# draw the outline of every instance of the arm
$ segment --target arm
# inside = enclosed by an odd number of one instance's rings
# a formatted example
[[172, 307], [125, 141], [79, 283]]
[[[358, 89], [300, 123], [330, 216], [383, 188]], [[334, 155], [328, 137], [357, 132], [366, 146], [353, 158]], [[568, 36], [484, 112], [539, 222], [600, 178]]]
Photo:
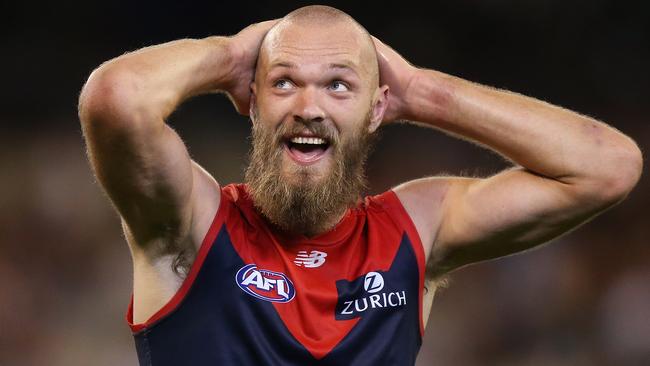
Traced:
[[[245, 113], [248, 109], [249, 87], [260, 41], [273, 22], [265, 22], [250, 27], [233, 37], [211, 37], [199, 40], [185, 39], [145, 48], [119, 57], [103, 64], [92, 73], [82, 91], [79, 104], [79, 114], [91, 164], [98, 179], [121, 216], [129, 239], [137, 245], [131, 248], [135, 255], [142, 249], [153, 257], [180, 252], [189, 240], [195, 213], [207, 211], [196, 207], [202, 201], [209, 201], [216, 211], [219, 201], [218, 186], [210, 176], [192, 162], [181, 139], [164, 121], [177, 106], [191, 96], [217, 91], [226, 91], [239, 110]], [[215, 200], [197, 200], [197, 192], [210, 195]]]
[[391, 87], [388, 118], [415, 121], [485, 146], [513, 161], [517, 166], [485, 179], [449, 177], [426, 178], [408, 183], [396, 188], [396, 192], [413, 218], [425, 244], [430, 246], [430, 265], [440, 274], [466, 264], [519, 252], [547, 241], [568, 231], [622, 200], [638, 182], [642, 168], [641, 151], [630, 138], [599, 121], [525, 96], [476, 84], [435, 71], [414, 68], [393, 50], [377, 40], [381, 79]]

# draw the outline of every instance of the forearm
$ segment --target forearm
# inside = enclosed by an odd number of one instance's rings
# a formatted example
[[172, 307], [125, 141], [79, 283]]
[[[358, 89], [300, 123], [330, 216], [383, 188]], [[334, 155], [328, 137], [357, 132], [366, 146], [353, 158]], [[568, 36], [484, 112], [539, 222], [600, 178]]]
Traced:
[[90, 84], [96, 83], [109, 94], [119, 94], [120, 105], [124, 108], [134, 108], [158, 115], [158, 120], [164, 119], [184, 100], [192, 96], [214, 91], [225, 90], [230, 87], [232, 72], [234, 65], [232, 51], [227, 37], [210, 37], [203, 39], [183, 39], [144, 48], [118, 57], [105, 63], [93, 72], [85, 88]]
[[568, 183], [577, 183], [583, 179], [606, 178], [626, 173], [625, 167], [630, 166], [630, 174], [637, 174], [640, 161], [640, 154], [637, 146], [631, 139], [601, 122], [529, 97], [476, 84], [432, 70], [418, 70], [409, 88], [406, 100], [408, 107], [407, 119], [418, 121], [487, 146], [520, 165], [539, 174]]

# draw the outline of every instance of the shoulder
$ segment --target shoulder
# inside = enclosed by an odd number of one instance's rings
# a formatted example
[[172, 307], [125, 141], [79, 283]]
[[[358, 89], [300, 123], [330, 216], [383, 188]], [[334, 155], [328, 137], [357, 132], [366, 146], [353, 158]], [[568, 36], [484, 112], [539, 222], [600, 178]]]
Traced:
[[450, 191], [454, 184], [454, 177], [437, 176], [418, 179], [407, 182], [393, 188], [392, 190], [415, 226], [421, 240], [427, 258], [428, 259], [439, 228], [443, 218], [445, 201]]
[[231, 231], [246, 230], [256, 230], [266, 226], [265, 222], [255, 207], [254, 203], [247, 184], [241, 183], [231, 183], [220, 188], [220, 204], [215, 221], [226, 225]]
[[408, 235], [418, 242], [420, 241], [420, 237], [409, 213], [394, 190], [392, 189], [379, 194], [365, 197], [362, 206], [367, 217], [367, 225], [372, 223], [380, 225], [382, 233], [386, 234], [389, 228], [393, 228], [395, 232], [400, 234], [406, 231]]

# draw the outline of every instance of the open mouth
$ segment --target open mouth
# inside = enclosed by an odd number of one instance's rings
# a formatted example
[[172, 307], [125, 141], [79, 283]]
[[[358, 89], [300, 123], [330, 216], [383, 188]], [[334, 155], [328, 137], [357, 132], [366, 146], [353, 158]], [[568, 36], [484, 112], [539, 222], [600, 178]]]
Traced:
[[295, 136], [285, 140], [285, 147], [290, 157], [299, 164], [311, 164], [321, 159], [329, 149], [330, 145], [329, 141], [321, 137], [307, 136]]

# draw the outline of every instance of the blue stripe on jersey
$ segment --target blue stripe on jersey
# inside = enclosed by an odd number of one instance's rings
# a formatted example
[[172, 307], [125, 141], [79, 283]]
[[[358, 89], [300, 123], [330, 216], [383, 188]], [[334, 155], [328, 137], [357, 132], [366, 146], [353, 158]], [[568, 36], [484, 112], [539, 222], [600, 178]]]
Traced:
[[[354, 365], [365, 366], [380, 365], [393, 366], [414, 365], [421, 343], [421, 339], [419, 327], [419, 305], [417, 295], [409, 297], [416, 300], [406, 304], [406, 309], [396, 308], [369, 309], [362, 313], [360, 321], [332, 352], [322, 360], [322, 365]], [[405, 291], [411, 294], [418, 294], [418, 266], [415, 254], [408, 236], [404, 234], [397, 253], [390, 269], [381, 273], [384, 279], [385, 286], [382, 292], [398, 292]], [[363, 276], [351, 282], [343, 280], [337, 281], [339, 296], [343, 293], [358, 295], [347, 298], [369, 297], [363, 294], [364, 290]], [[380, 299], [379, 303], [384, 304]]]

